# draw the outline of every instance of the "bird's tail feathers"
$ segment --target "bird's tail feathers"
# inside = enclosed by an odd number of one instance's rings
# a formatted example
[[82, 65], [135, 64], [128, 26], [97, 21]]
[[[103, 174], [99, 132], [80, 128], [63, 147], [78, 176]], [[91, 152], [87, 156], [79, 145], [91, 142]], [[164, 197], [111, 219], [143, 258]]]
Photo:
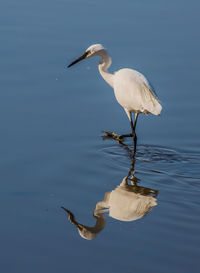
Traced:
[[149, 89], [146, 85], [144, 85], [143, 90], [143, 106], [146, 111], [155, 115], [160, 115], [162, 108], [162, 107], [159, 100], [153, 91]]

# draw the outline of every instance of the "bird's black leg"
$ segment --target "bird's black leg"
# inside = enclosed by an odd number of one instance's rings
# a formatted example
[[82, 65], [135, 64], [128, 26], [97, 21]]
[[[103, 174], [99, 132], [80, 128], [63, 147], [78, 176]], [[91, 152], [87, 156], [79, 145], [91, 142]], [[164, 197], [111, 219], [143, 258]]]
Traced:
[[133, 134], [122, 135], [118, 135], [114, 132], [108, 131], [103, 131], [104, 134], [103, 139], [111, 138], [116, 140], [120, 142], [122, 142], [124, 137], [131, 137], [132, 135]]
[[132, 131], [132, 133], [128, 134], [124, 134], [119, 136], [122, 138], [128, 137], [132, 137], [137, 138], [135, 131], [137, 121], [138, 115], [138, 113], [135, 114], [135, 116], [134, 125], [133, 123], [132, 116], [130, 112], [130, 123]]
[[134, 153], [136, 153], [137, 141], [137, 136], [135, 131], [138, 117], [138, 113], [135, 113], [135, 116], [134, 125], [132, 119], [132, 114], [131, 117], [131, 122], [132, 134], [134, 142]]
[[132, 115], [131, 118], [131, 122], [132, 132], [135, 137], [136, 135], [135, 131], [138, 117], [138, 113], [135, 113], [135, 116], [134, 125], [132, 121]]
[[103, 137], [104, 139], [108, 138], [112, 138], [118, 140], [120, 142], [122, 142], [124, 138], [131, 137], [133, 137], [134, 141], [134, 152], [136, 152], [137, 141], [137, 137], [135, 131], [138, 115], [138, 113], [135, 114], [135, 116], [134, 125], [133, 122], [131, 113], [129, 113], [130, 121], [132, 131], [133, 132], [129, 134], [117, 135], [116, 133], [112, 132], [105, 132], [104, 130], [104, 137]]

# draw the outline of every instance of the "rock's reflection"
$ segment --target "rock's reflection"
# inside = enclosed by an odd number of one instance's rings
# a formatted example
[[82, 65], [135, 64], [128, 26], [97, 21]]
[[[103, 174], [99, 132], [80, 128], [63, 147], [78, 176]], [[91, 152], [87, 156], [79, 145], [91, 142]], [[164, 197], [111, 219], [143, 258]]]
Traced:
[[62, 206], [63, 211], [67, 212], [69, 221], [76, 226], [81, 237], [90, 240], [94, 239], [100, 231], [104, 229], [106, 221], [104, 214], [106, 212], [108, 212], [110, 217], [122, 221], [134, 221], [141, 218], [147, 214], [153, 207], [157, 205], [157, 199], [158, 191], [156, 190], [140, 186], [138, 186], [139, 179], [135, 177], [135, 169], [134, 171], [135, 160], [134, 155], [131, 155], [131, 151], [127, 146], [123, 145], [125, 149], [129, 152], [132, 160], [130, 169], [127, 176], [125, 176], [120, 184], [115, 189], [110, 192], [106, 192], [103, 201], [97, 203], [95, 208], [93, 214], [96, 220], [96, 224], [92, 227], [86, 226], [76, 221], [74, 216], [72, 212]]

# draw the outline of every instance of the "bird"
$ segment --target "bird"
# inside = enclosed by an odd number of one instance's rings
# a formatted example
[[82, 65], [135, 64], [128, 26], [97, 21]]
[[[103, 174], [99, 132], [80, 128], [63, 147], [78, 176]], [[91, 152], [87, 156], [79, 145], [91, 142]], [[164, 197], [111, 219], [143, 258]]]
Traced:
[[[104, 132], [106, 137], [111, 137], [119, 141], [123, 141], [124, 137], [133, 137], [135, 146], [137, 142], [136, 127], [138, 116], [140, 114], [149, 114], [160, 115], [162, 108], [161, 104], [154, 90], [149, 82], [145, 76], [141, 73], [135, 70], [128, 68], [123, 68], [117, 71], [113, 74], [108, 72], [108, 68], [109, 68], [112, 62], [111, 58], [106, 49], [100, 44], [93, 44], [87, 48], [83, 55], [78, 58], [67, 66], [68, 68], [81, 61], [88, 58], [99, 56], [100, 60], [98, 64], [98, 69], [101, 75], [106, 82], [114, 89], [114, 93], [117, 101], [124, 109], [127, 115], [130, 122], [131, 130], [131, 134], [126, 134], [118, 135], [113, 132]], [[136, 114], [133, 123], [132, 113]]]

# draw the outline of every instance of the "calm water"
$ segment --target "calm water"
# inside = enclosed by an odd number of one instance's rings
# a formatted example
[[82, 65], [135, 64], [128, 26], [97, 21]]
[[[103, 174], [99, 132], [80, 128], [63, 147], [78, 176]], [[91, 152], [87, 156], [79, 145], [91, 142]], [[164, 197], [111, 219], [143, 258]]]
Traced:
[[[200, 5], [199, 1], [166, 1], [162, 0], [142, 1], [93, 1], [69, 0], [47, 1], [1, 0], [0, 19], [1, 41], [0, 45], [1, 63], [0, 122], [1, 126], [0, 143], [1, 178], [0, 201], [1, 225], [0, 270], [5, 273], [60, 272], [112, 272], [197, 273], [199, 269], [200, 239], [199, 227], [200, 223], [199, 211], [200, 199], [200, 129], [199, 122], [200, 78], [199, 51], [200, 45], [199, 28], [200, 20], [199, 13]], [[153, 84], [163, 105], [162, 117], [148, 116], [139, 116], [137, 129], [138, 145], [135, 159], [131, 155], [132, 143], [129, 139], [123, 146], [111, 140], [102, 140], [102, 130], [111, 130], [121, 133], [127, 133], [129, 129], [129, 122], [122, 108], [116, 103], [112, 89], [101, 79], [97, 69], [97, 60], [93, 59], [83, 62], [67, 70], [65, 66], [82, 53], [92, 43], [102, 43], [108, 50], [113, 60], [111, 72], [123, 67], [132, 67], [144, 73]], [[69, 210], [71, 223], [61, 205]]]

